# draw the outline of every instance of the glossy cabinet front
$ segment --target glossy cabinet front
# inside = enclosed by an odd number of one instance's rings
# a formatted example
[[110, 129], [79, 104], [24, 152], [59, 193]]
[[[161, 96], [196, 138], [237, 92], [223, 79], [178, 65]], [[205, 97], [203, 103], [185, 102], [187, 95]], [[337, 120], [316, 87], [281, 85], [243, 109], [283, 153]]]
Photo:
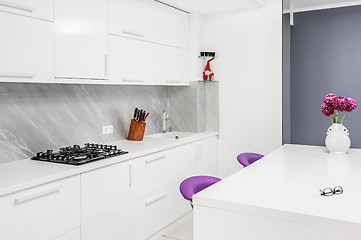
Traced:
[[108, 77], [108, 49], [107, 12], [108, 8], [107, 1], [101, 0], [55, 0], [55, 78], [73, 79], [106, 80]]

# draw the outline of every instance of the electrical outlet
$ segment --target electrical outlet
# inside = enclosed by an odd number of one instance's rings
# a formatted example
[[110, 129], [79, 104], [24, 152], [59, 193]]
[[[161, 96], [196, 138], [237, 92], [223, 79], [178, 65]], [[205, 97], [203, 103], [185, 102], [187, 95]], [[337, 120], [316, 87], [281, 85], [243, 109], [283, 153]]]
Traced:
[[103, 128], [102, 131], [103, 129], [103, 134], [112, 134], [113, 132], [113, 125], [109, 125], [107, 126], [103, 126]]

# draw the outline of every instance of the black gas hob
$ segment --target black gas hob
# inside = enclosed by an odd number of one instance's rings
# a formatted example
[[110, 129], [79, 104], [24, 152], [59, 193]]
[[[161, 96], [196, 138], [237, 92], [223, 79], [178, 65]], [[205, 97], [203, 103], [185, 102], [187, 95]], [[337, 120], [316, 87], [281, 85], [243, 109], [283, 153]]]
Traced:
[[114, 145], [107, 145], [91, 143], [85, 143], [83, 147], [77, 145], [61, 148], [57, 153], [52, 150], [48, 150], [45, 152], [38, 152], [37, 155], [30, 159], [34, 160], [50, 162], [65, 164], [76, 165], [80, 165], [91, 162], [103, 159], [121, 155], [129, 153], [116, 148], [118, 147]]

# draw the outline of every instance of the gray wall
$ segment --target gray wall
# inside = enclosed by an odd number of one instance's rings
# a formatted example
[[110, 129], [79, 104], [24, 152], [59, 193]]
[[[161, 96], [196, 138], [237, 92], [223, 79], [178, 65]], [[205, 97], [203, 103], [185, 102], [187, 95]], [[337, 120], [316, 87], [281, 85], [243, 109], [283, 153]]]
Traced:
[[[14, 83], [0, 83], [0, 164], [23, 159], [33, 156], [37, 152], [77, 144], [81, 145], [86, 142], [94, 142], [105, 143], [126, 138], [130, 121], [135, 107], [142, 108], [150, 113], [147, 121], [146, 134], [150, 134], [160, 132], [162, 124], [162, 111], [167, 110], [170, 114], [170, 125], [176, 131], [191, 131], [218, 130], [218, 124], [207, 124], [207, 112], [218, 111], [218, 106], [206, 104], [207, 95], [218, 94], [218, 84], [214, 83], [213, 88], [208, 90], [204, 83], [192, 82], [189, 87], [143, 86], [122, 86], [88, 85], [36, 84]], [[111, 124], [115, 127], [114, 134], [102, 135], [102, 126]]]
[[346, 114], [345, 126], [350, 130], [351, 147], [361, 148], [361, 133], [360, 129], [361, 117], [361, 6], [297, 13], [294, 15], [294, 25], [291, 29], [291, 143], [304, 144], [324, 145], [324, 141], [327, 128], [331, 125], [331, 119], [323, 115], [319, 109], [325, 95], [329, 93], [334, 93], [355, 98], [360, 104], [359, 108], [350, 113]]

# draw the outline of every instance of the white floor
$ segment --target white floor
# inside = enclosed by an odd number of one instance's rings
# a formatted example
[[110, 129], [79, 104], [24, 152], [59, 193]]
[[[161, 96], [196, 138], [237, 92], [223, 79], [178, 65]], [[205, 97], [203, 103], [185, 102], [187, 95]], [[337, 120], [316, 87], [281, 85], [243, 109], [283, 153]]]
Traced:
[[193, 219], [192, 214], [189, 214], [185, 220], [180, 223], [177, 223], [177, 225], [174, 229], [170, 231], [165, 234], [160, 238], [157, 240], [193, 240]]

